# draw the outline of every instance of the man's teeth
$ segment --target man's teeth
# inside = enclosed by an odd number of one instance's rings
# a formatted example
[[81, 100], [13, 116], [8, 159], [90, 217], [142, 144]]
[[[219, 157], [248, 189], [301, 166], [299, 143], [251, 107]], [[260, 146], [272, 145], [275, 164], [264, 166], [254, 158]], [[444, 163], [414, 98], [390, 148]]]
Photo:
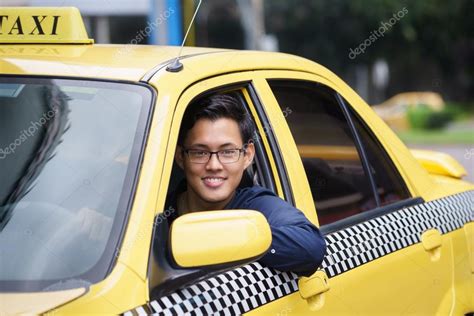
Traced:
[[223, 181], [223, 179], [221, 178], [206, 178], [205, 180], [209, 182], [213, 182], [214, 183]]

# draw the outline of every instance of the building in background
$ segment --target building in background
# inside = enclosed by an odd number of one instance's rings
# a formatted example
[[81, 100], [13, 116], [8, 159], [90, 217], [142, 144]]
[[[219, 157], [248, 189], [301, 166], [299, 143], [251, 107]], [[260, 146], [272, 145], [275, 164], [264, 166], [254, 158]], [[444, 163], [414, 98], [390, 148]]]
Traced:
[[[99, 1], [91, 0], [3, 0], [1, 6], [73, 6], [78, 8], [82, 15], [89, 35], [94, 38], [96, 43], [177, 45], [181, 45], [185, 33], [194, 13], [199, 0], [103, 0]], [[205, 1], [201, 7], [185, 45], [198, 46], [277, 51], [278, 47], [276, 37], [265, 34], [263, 7], [263, 0], [245, 0], [231, 1]]]
[[[315, 61], [333, 70], [347, 82], [370, 104], [377, 104], [398, 93], [410, 91], [432, 91], [440, 94], [448, 101], [461, 102], [466, 109], [474, 107], [472, 101], [474, 97], [473, 62], [472, 56], [474, 41], [469, 14], [472, 10], [474, 2], [470, 0], [458, 0], [455, 4], [443, 3], [433, 7], [429, 2], [412, 2], [404, 4], [397, 0], [389, 0], [382, 2], [371, 0], [358, 1], [302, 0], [287, 1], [283, 0], [204, 0], [185, 45], [223, 48], [280, 51], [299, 55]], [[199, 0], [2, 0], [1, 6], [74, 6], [79, 8], [84, 18], [89, 35], [99, 43], [180, 45], [186, 30]], [[380, 31], [382, 27], [388, 28], [383, 36], [373, 31]]]
[[177, 45], [176, 38], [182, 39], [182, 10], [181, 1], [175, 0], [135, 0], [131, 1], [119, 0], [104, 0], [100, 1], [88, 0], [72, 0], [68, 1], [58, 0], [2, 0], [2, 6], [72, 6], [76, 7], [80, 10], [89, 35], [94, 38], [96, 43], [139, 44], [172, 44]]

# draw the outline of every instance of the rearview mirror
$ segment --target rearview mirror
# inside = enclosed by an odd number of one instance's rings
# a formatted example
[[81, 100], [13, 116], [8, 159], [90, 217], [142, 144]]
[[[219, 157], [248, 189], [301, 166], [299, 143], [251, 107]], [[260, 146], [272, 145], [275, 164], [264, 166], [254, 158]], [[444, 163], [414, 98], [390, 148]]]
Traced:
[[259, 212], [251, 210], [224, 210], [220, 211], [208, 211], [192, 213], [178, 217], [171, 226], [171, 253], [176, 263], [182, 267], [196, 267], [243, 261], [254, 261], [264, 254], [269, 249], [272, 239], [270, 227], [264, 215]]

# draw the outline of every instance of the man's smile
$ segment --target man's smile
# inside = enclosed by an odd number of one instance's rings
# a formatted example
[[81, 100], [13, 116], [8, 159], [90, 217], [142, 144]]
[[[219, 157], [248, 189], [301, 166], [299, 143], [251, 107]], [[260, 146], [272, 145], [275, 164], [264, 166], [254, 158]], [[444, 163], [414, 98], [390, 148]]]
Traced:
[[216, 188], [222, 185], [226, 179], [225, 177], [211, 176], [207, 176], [209, 177], [203, 177], [202, 179], [204, 183], [207, 187], [214, 188]]

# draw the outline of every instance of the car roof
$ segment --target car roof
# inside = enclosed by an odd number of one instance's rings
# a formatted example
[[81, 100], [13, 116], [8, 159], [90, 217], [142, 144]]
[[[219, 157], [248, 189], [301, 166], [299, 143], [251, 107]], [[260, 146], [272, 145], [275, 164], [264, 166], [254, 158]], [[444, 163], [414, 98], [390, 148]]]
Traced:
[[[173, 46], [127, 45], [75, 45], [35, 44], [22, 45], [14, 44], [0, 45], [0, 68], [3, 74], [30, 75], [56, 76], [98, 78], [104, 78], [135, 81], [139, 81], [147, 72], [157, 65], [171, 61], [178, 56], [179, 47]], [[182, 53], [183, 58], [196, 55], [222, 51], [218, 49], [189, 47], [184, 47]]]
[[[0, 68], [3, 74], [40, 76], [75, 77], [134, 81], [147, 81], [161, 68], [173, 61], [178, 55], [180, 47], [174, 46], [131, 45], [95, 44], [86, 45], [68, 44], [63, 45], [51, 44], [8, 44], [0, 46]], [[221, 65], [222, 72], [263, 69], [291, 69], [307, 71], [309, 65], [322, 67], [308, 60], [297, 56], [273, 52], [250, 51], [196, 47], [183, 47], [181, 58], [184, 64], [200, 70], [201, 75], [207, 71], [205, 65], [214, 64], [211, 68], [216, 69], [216, 65]]]

